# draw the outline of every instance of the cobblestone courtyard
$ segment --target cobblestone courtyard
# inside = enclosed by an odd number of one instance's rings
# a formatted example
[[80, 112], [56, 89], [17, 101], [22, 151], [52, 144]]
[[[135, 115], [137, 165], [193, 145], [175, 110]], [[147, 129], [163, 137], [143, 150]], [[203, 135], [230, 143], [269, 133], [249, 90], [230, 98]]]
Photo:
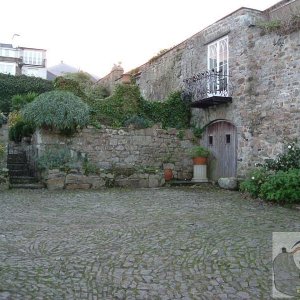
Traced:
[[62, 192], [11, 190], [0, 194], [0, 299], [271, 299], [271, 287], [272, 231], [300, 231], [300, 213], [294, 210], [263, 204], [257, 201], [243, 199], [239, 193], [207, 188], [198, 189], [184, 188], [163, 189], [118, 190], [114, 189], [95, 192]]

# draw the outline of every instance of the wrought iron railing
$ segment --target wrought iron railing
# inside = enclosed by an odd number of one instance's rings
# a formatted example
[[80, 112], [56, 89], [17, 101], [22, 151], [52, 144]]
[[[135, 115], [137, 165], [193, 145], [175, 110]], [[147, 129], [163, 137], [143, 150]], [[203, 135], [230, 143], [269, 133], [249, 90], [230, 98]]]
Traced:
[[230, 80], [230, 76], [221, 71], [210, 70], [212, 71], [206, 71], [195, 75], [191, 77], [184, 80], [184, 93], [191, 96], [194, 101], [205, 99], [214, 96], [227, 97], [231, 97], [232, 93], [232, 86]]

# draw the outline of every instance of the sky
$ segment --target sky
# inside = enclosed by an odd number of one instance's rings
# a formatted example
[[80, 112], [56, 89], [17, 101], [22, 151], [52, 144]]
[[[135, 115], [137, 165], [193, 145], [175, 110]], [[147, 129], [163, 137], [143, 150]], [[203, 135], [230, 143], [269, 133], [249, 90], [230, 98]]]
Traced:
[[11, 43], [13, 34], [19, 34], [18, 46], [47, 49], [47, 67], [58, 64], [62, 61], [81, 70], [88, 72], [100, 78], [109, 73], [114, 64], [121, 62], [125, 72], [141, 65], [157, 54], [160, 50], [172, 47], [181, 42], [230, 13], [241, 7], [246, 7], [263, 10], [278, 2], [277, 0], [210, 0], [206, 1], [196, 0], [72, 0], [9, 0], [1, 2], [0, 34], [0, 43]]

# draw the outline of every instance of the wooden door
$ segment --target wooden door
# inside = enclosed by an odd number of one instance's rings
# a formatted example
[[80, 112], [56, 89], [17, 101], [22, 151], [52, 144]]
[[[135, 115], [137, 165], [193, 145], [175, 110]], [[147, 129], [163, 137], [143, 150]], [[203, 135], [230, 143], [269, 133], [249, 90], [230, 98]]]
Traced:
[[237, 149], [236, 127], [232, 124], [228, 122], [224, 121], [217, 121], [207, 126], [202, 139], [202, 144], [206, 146], [210, 150], [212, 154], [209, 161], [208, 170], [208, 176], [210, 180], [217, 180], [222, 177], [236, 177], [237, 154], [236, 147]]

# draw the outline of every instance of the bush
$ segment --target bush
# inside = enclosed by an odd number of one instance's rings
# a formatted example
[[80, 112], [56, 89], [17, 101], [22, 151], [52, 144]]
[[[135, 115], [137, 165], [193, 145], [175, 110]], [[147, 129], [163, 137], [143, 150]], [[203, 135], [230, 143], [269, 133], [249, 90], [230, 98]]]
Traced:
[[189, 103], [181, 99], [181, 92], [173, 92], [164, 102], [152, 101], [147, 101], [143, 99], [137, 86], [132, 84], [133, 85], [118, 85], [112, 95], [104, 100], [96, 101], [92, 104], [93, 116], [93, 120], [106, 125], [118, 127], [124, 126], [128, 126], [130, 120], [134, 123], [143, 123], [143, 126], [150, 126], [154, 123], [161, 123], [164, 129], [172, 127], [179, 129], [184, 128], [188, 128], [190, 124], [190, 118], [191, 116]]
[[300, 169], [291, 169], [287, 171], [279, 171], [271, 175], [266, 178], [264, 183], [261, 185], [260, 190], [259, 196], [266, 200], [275, 201], [281, 203], [290, 203], [288, 204], [296, 203], [300, 203]]
[[66, 147], [61, 148], [53, 147], [55, 148], [50, 148], [48, 149], [38, 158], [37, 163], [39, 169], [41, 170], [60, 169], [64, 169], [64, 170], [69, 168], [71, 164], [74, 164], [77, 160], [77, 158], [73, 158], [69, 149], [65, 148]]
[[5, 145], [0, 143], [0, 159], [2, 159], [4, 155], [5, 151]]
[[271, 159], [267, 160], [264, 166], [267, 169], [276, 171], [283, 170], [281, 171], [286, 171], [290, 169], [300, 169], [300, 149], [295, 142], [292, 142], [285, 146], [285, 151], [281, 154], [279, 155], [277, 159]]
[[37, 93], [33, 92], [29, 92], [30, 93], [28, 93], [24, 95], [17, 94], [19, 95], [14, 95], [12, 98], [12, 110], [17, 111], [21, 109], [27, 105], [27, 104], [32, 102], [38, 95]]
[[247, 192], [253, 197], [258, 197], [260, 193], [261, 186], [266, 180], [269, 174], [268, 173], [266, 169], [261, 167], [261, 168], [256, 169], [251, 172], [249, 178], [244, 181], [240, 184], [240, 190], [243, 192]]
[[20, 76], [16, 76], [4, 74], [0, 74], [0, 111], [5, 113], [9, 113], [11, 109], [11, 100], [12, 96], [19, 94], [26, 94], [30, 92], [34, 92], [40, 94], [54, 89], [53, 82], [40, 78], [22, 75]]
[[40, 95], [31, 103], [26, 106], [23, 111], [24, 120], [33, 123], [33, 125], [39, 128], [43, 128], [52, 130], [57, 129], [63, 134], [69, 135], [74, 133], [78, 127], [82, 128], [88, 124], [89, 120], [89, 106], [81, 100], [81, 99], [70, 92], [62, 91], [52, 91]]
[[133, 85], [118, 85], [112, 95], [106, 99], [94, 102], [93, 107], [94, 115], [92, 119], [106, 125], [112, 126], [119, 127], [123, 126], [125, 121], [131, 117], [139, 114], [141, 102], [142, 96], [141, 98], [140, 92], [137, 86]]
[[12, 141], [17, 142], [21, 142], [22, 138], [25, 137], [29, 137], [34, 133], [35, 129], [35, 127], [30, 123], [22, 121], [17, 121], [13, 126], [9, 128], [9, 139]]
[[80, 84], [76, 81], [72, 79], [66, 78], [62, 76], [58, 76], [60, 77], [56, 77], [54, 81], [54, 85], [55, 89], [64, 91], [68, 91], [79, 97], [83, 99], [86, 97], [80, 86]]
[[279, 155], [277, 159], [269, 159], [259, 168], [252, 171], [248, 179], [241, 183], [240, 187], [241, 191], [249, 192], [252, 197], [260, 197], [265, 200], [278, 202], [282, 204], [287, 203], [293, 203], [300, 202], [300, 150], [298, 145], [294, 142], [286, 146], [284, 152]]
[[148, 120], [143, 117], [135, 115], [129, 118], [124, 122], [124, 126], [128, 127], [129, 126], [131, 125], [133, 128], [138, 129], [147, 128], [151, 126], [152, 125], [151, 121]]

